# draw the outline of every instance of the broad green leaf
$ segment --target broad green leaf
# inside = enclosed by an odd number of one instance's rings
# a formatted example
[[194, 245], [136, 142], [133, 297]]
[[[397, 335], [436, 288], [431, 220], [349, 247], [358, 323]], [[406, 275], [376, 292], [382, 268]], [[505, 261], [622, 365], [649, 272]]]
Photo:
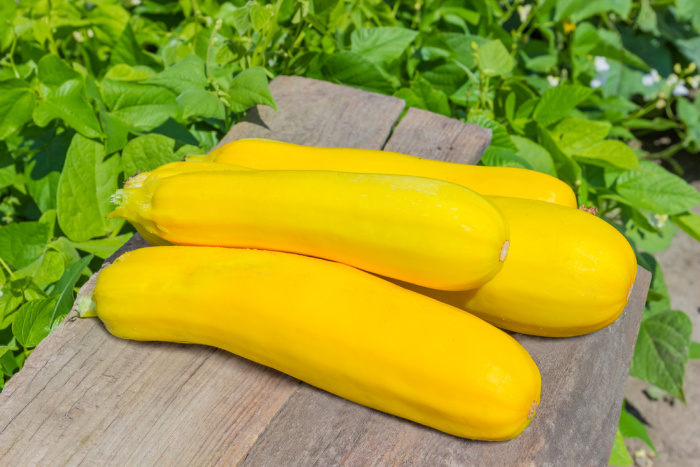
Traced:
[[687, 59], [696, 63], [700, 63], [700, 36], [696, 36], [689, 39], [680, 39], [673, 41], [678, 49]]
[[70, 266], [80, 260], [80, 256], [77, 250], [73, 247], [71, 242], [66, 237], [62, 236], [51, 241], [48, 245], [48, 247], [62, 254], [66, 267]]
[[57, 188], [66, 155], [73, 133], [72, 131], [65, 131], [51, 137], [43, 149], [34, 154], [26, 163], [24, 177], [27, 189], [39, 208], [43, 212], [57, 208]]
[[132, 233], [128, 233], [112, 237], [110, 237], [83, 242], [73, 242], [72, 245], [78, 249], [94, 255], [100, 258], [105, 259], [112, 255], [115, 252], [131, 238]]
[[0, 189], [4, 188], [11, 185], [15, 182], [17, 175], [16, 166], [15, 162], [11, 156], [6, 151], [2, 151], [2, 148], [0, 146]]
[[511, 72], [515, 64], [514, 60], [508, 51], [500, 40], [493, 40], [478, 48], [478, 52], [480, 69], [485, 76], [502, 76]]
[[268, 24], [272, 18], [274, 13], [272, 5], [262, 5], [256, 2], [250, 3], [249, 15], [254, 31], [264, 31], [268, 26]]
[[34, 347], [42, 340], [49, 335], [52, 326], [51, 319], [51, 312], [59, 298], [56, 297], [35, 300], [25, 303], [18, 311], [13, 323], [13, 333], [20, 344], [26, 348], [30, 348]]
[[162, 71], [148, 80], [146, 84], [156, 84], [167, 88], [177, 95], [190, 90], [203, 90], [207, 88], [208, 84], [205, 72], [205, 62], [194, 53], [185, 57], [174, 65]]
[[623, 142], [615, 140], [606, 140], [585, 149], [579, 151], [573, 156], [577, 161], [604, 167], [615, 167], [625, 169], [639, 169], [639, 162], [636, 155], [632, 149]]
[[619, 429], [618, 428], [613, 446], [611, 454], [609, 459], [608, 464], [612, 466], [630, 466], [634, 464], [634, 462], [627, 449], [625, 445], [624, 440]]
[[58, 280], [64, 272], [64, 262], [62, 253], [52, 250], [48, 250], [32, 263], [24, 268], [15, 271], [15, 278], [30, 277], [35, 284], [42, 289], [48, 285]]
[[43, 127], [55, 119], [60, 119], [66, 124], [85, 136], [91, 138], [96, 138], [102, 135], [101, 128], [92, 108], [88, 102], [85, 90], [85, 82], [81, 75], [71, 68], [56, 55], [46, 55], [38, 62], [38, 77], [42, 87], [43, 99], [38, 100], [33, 112], [33, 119], [38, 126]]
[[639, 378], [664, 390], [671, 395], [685, 401], [683, 387], [686, 363], [688, 357], [692, 324], [689, 317], [683, 311], [668, 311], [655, 314], [642, 320], [635, 348], [630, 370], [630, 375]]
[[76, 283], [84, 270], [92, 259], [94, 255], [90, 255], [83, 258], [77, 262], [66, 268], [61, 278], [52, 290], [52, 294], [58, 299], [53, 303], [49, 313], [49, 325], [54, 326], [64, 316], [70, 312], [74, 300], [73, 289]]
[[560, 120], [569, 114], [572, 110], [592, 93], [594, 89], [579, 85], [563, 85], [546, 90], [541, 97], [533, 114], [533, 119], [543, 126], [548, 126]]
[[13, 287], [9, 284], [4, 284], [0, 289], [1, 294], [0, 297], [0, 329], [4, 329], [11, 325], [16, 315], [16, 311], [20, 305], [24, 302], [23, 294], [21, 289]]
[[651, 119], [635, 119], [625, 122], [626, 127], [631, 130], [637, 130], [642, 129], [649, 130], [662, 131], [679, 127], [678, 126], [678, 123], [664, 118], [659, 118], [658, 117]]
[[648, 65], [639, 57], [631, 52], [625, 49], [620, 42], [606, 32], [598, 29], [590, 23], [586, 22], [579, 25], [574, 34], [572, 45], [573, 52], [578, 55], [588, 55], [604, 57], [614, 60], [645, 70], [649, 69]]
[[619, 430], [623, 437], [628, 438], [634, 438], [639, 439], [645, 443], [656, 453], [656, 450], [649, 436], [646, 428], [640, 420], [626, 410], [626, 405], [623, 401], [623, 405], [619, 422]]
[[0, 257], [9, 265], [16, 269], [20, 269], [29, 265], [41, 255], [45, 250], [50, 237], [50, 229], [48, 225], [40, 222], [17, 222], [0, 227]]
[[323, 73], [328, 79], [337, 83], [343, 84], [373, 92], [377, 92], [385, 94], [392, 94], [395, 86], [389, 78], [377, 65], [358, 53], [350, 51], [341, 51], [328, 57], [323, 66]]
[[106, 135], [105, 144], [105, 153], [108, 155], [123, 149], [127, 142], [129, 133], [129, 126], [118, 117], [101, 108], [99, 112], [101, 122]]
[[641, 160], [639, 169], [626, 171], [619, 176], [616, 183], [616, 188], [619, 194], [642, 208], [661, 214], [679, 214], [695, 206], [700, 204], [700, 193], [678, 176], [672, 174], [663, 168], [651, 162]]
[[407, 107], [415, 107], [450, 117], [451, 113], [447, 96], [441, 91], [434, 89], [430, 83], [418, 74], [411, 84], [409, 89], [405, 88], [401, 89], [394, 94], [394, 96], [405, 100]]
[[[667, 222], [658, 228], [658, 232], [651, 232], [638, 229], [631, 230], [631, 229], [625, 231], [625, 235], [631, 240], [638, 249], [650, 253], [657, 253], [665, 250], [670, 246], [671, 242], [674, 237], [677, 230], [676, 226], [671, 222]], [[634, 222], [639, 226], [641, 223], [637, 217]], [[627, 227], [631, 227], [631, 220]]]
[[511, 135], [510, 138], [517, 148], [517, 155], [528, 162], [533, 169], [556, 177], [556, 171], [552, 157], [546, 149], [531, 140], [531, 139], [515, 135]]
[[669, 295], [663, 272], [660, 265], [653, 256], [647, 253], [638, 253], [637, 258], [638, 264], [652, 273], [652, 279], [643, 316], [647, 317], [670, 310], [670, 302]]
[[114, 66], [120, 64], [124, 64], [132, 66], [141, 65], [151, 65], [152, 61], [143, 51], [134, 34], [134, 32], [129, 22], [127, 22], [120, 36], [110, 54], [110, 66]]
[[690, 347], [689, 355], [689, 359], [700, 359], [700, 343], [696, 342], [691, 342]]
[[63, 231], [72, 241], [83, 241], [108, 234], [116, 225], [115, 221], [107, 220], [106, 215], [110, 210], [109, 197], [117, 190], [117, 177], [121, 170], [121, 163], [116, 155], [104, 162], [104, 148], [101, 144], [75, 134], [69, 148], [63, 171], [60, 176], [58, 188], [58, 222]]
[[193, 117], [208, 118], [213, 118], [223, 120], [225, 117], [225, 109], [221, 100], [210, 92], [203, 89], [192, 89], [184, 92], [177, 97], [177, 102], [183, 110], [183, 118], [187, 120]]
[[386, 64], [400, 57], [416, 37], [417, 32], [412, 30], [398, 27], [374, 27], [370, 28], [362, 28], [354, 30], [351, 35], [352, 51], [361, 55], [370, 61], [379, 64]]
[[136, 138], [130, 141], [123, 150], [122, 157], [124, 168], [124, 173], [126, 177], [131, 177], [139, 171], [143, 172], [152, 170], [167, 163], [180, 160], [180, 158], [174, 151], [175, 141], [165, 136], [157, 134], [147, 134]]
[[537, 127], [539, 139], [539, 143], [548, 151], [552, 158], [557, 172], [557, 176], [572, 186], [576, 186], [577, 182], [581, 177], [581, 168], [578, 163], [565, 153], [558, 145], [557, 141], [549, 131], [541, 126]]
[[104, 77], [110, 79], [118, 81], [143, 81], [153, 77], [154, 73], [149, 69], [144, 69], [143, 67], [135, 68], [126, 64], [118, 64], [109, 69]]
[[556, 8], [555, 21], [559, 21], [566, 18], [570, 18], [575, 23], [587, 18], [601, 13], [614, 12], [624, 18], [629, 14], [632, 4], [632, 0], [556, 0]]
[[511, 139], [511, 138], [506, 129], [498, 123], [483, 116], [473, 116], [468, 118], [467, 123], [474, 124], [492, 130], [492, 137], [489, 147], [499, 147], [510, 151], [516, 153], [518, 149]]
[[93, 25], [93, 30], [97, 39], [111, 46], [117, 43], [123, 31], [130, 19], [130, 14], [125, 8], [118, 4], [109, 4], [102, 2], [96, 2], [96, 7], [89, 11], [88, 16]]
[[235, 76], [231, 82], [229, 90], [229, 101], [231, 110], [235, 112], [243, 112], [255, 105], [267, 105], [278, 111], [273, 97], [269, 90], [267, 76], [261, 67], [254, 67], [242, 71]]
[[32, 120], [32, 115], [35, 104], [35, 98], [34, 94], [30, 89], [29, 84], [22, 80], [18, 79], [9, 80], [0, 82], [0, 141], [4, 140], [8, 136], [18, 131], [28, 122]]
[[700, 216], [694, 212], [690, 211], [686, 211], [679, 214], [670, 216], [671, 221], [687, 234], [696, 240], [700, 242]]
[[422, 62], [418, 65], [417, 70], [420, 74], [436, 88], [444, 92], [448, 95], [455, 93], [460, 87], [464, 85], [468, 77], [462, 65], [451, 59], [444, 59], [430, 62]]
[[610, 131], [611, 125], [607, 122], [600, 122], [570, 117], [566, 117], [550, 130], [552, 136], [560, 147], [567, 155], [572, 156], [581, 152], [603, 141]]
[[485, 152], [480, 161], [484, 165], [498, 167], [514, 167], [518, 168], [531, 169], [533, 168], [528, 161], [518, 155], [510, 150], [495, 146], [490, 146]]
[[682, 98], [677, 101], [677, 110], [678, 116], [681, 120], [687, 129], [700, 125], [700, 108], [694, 105], [689, 101]]
[[106, 104], [110, 109], [112, 114], [138, 131], [150, 131], [162, 124], [169, 118], [179, 118], [182, 111], [177, 103], [175, 94], [165, 88], [159, 86], [136, 83], [115, 81], [114, 80], [104, 79], [102, 83], [102, 88]]

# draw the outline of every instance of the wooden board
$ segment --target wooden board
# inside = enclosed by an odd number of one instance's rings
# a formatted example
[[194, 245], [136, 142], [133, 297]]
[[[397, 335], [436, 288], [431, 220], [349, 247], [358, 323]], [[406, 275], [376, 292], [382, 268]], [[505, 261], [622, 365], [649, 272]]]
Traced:
[[[370, 465], [461, 465], [470, 464], [605, 465], [613, 441], [629, 364], [651, 275], [641, 269], [630, 302], [620, 320], [605, 330], [577, 338], [549, 339], [515, 335], [537, 361], [543, 377], [542, 403], [532, 424], [520, 437], [508, 442], [490, 443], [464, 440], [354, 404], [226, 352], [202, 346], [124, 341], [111, 337], [97, 319], [78, 319], [74, 312], [32, 353], [22, 371], [12, 378], [0, 395], [0, 456], [7, 464], [168, 465], [234, 465]], [[475, 163], [490, 141], [490, 131], [411, 108], [396, 127], [404, 101], [303, 78], [279, 77], [270, 84], [280, 112], [264, 107], [255, 109], [225, 137], [225, 142], [246, 137], [265, 137], [310, 145], [379, 148], [446, 160]], [[125, 245], [122, 251], [146, 246], [138, 236]], [[90, 294], [95, 277], [80, 292]]]

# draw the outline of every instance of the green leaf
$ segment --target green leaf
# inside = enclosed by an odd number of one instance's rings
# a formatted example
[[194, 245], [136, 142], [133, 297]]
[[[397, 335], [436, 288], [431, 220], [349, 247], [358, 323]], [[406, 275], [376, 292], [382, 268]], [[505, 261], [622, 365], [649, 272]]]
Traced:
[[11, 325], [15, 318], [17, 309], [24, 301], [22, 289], [11, 286], [11, 284], [4, 284], [0, 289], [1, 294], [0, 297], [0, 329], [4, 329]]
[[116, 116], [108, 112], [104, 109], [100, 109], [99, 114], [106, 135], [105, 144], [105, 153], [108, 155], [123, 149], [127, 142], [129, 133], [129, 125]]
[[607, 122], [599, 122], [571, 117], [566, 117], [550, 130], [551, 135], [556, 141], [559, 146], [567, 155], [572, 156], [588, 149], [603, 141], [610, 131], [611, 125]]
[[18, 131], [28, 122], [32, 120], [32, 115], [35, 105], [35, 96], [31, 91], [28, 83], [19, 79], [13, 79], [0, 82], [0, 142], [10, 135]]
[[511, 135], [510, 138], [517, 148], [517, 155], [528, 162], [533, 169], [556, 177], [556, 171], [552, 157], [546, 149], [528, 138], [515, 135]]
[[696, 240], [700, 242], [700, 216], [694, 212], [690, 211], [686, 211], [679, 214], [670, 216], [671, 221], [687, 234]]
[[581, 168], [577, 162], [560, 148], [554, 136], [546, 129], [538, 125], [537, 130], [540, 144], [547, 150], [552, 157], [557, 171], [557, 176], [572, 186], [576, 186], [577, 182], [581, 176]]
[[128, 233], [117, 236], [83, 242], [72, 242], [73, 246], [78, 249], [92, 254], [100, 258], [105, 259], [113, 254], [125, 243], [131, 238], [132, 233]]
[[124, 64], [119, 64], [110, 68], [105, 75], [104, 78], [120, 81], [133, 81], [137, 82], [146, 80], [153, 77], [154, 73], [149, 69], [144, 69], [143, 67], [137, 68]]
[[167, 163], [180, 160], [180, 158], [174, 151], [175, 141], [165, 136], [157, 134], [147, 134], [136, 138], [130, 141], [123, 150], [122, 157], [124, 168], [124, 173], [126, 177], [131, 177], [139, 171], [143, 172], [152, 170]]
[[399, 58], [413, 41], [417, 35], [416, 31], [399, 27], [374, 27], [370, 28], [362, 28], [354, 30], [351, 35], [352, 51], [361, 55], [371, 62], [382, 65], [390, 62]]
[[177, 95], [192, 90], [203, 90], [207, 88], [208, 84], [205, 72], [205, 63], [199, 56], [192, 54], [185, 57], [174, 65], [166, 69], [149, 79], [146, 83], [159, 85], [165, 87]]
[[64, 316], [70, 312], [74, 300], [73, 289], [83, 271], [93, 258], [93, 254], [83, 258], [77, 262], [66, 268], [61, 278], [51, 292], [57, 299], [50, 309], [49, 318], [49, 325], [54, 326]]
[[274, 13], [272, 5], [263, 5], [253, 2], [250, 6], [249, 14], [254, 31], [261, 31], [267, 28], [269, 23], [272, 18]]
[[695, 206], [700, 204], [700, 193], [678, 176], [672, 174], [663, 168], [651, 162], [641, 160], [639, 169], [624, 172], [617, 178], [616, 187], [618, 193], [640, 207], [661, 214], [679, 214]]
[[205, 118], [213, 118], [223, 120], [225, 117], [225, 109], [221, 100], [210, 92], [203, 89], [187, 90], [177, 97], [177, 102], [183, 110], [183, 118], [187, 120], [194, 117]]
[[655, 314], [643, 320], [641, 324], [630, 371], [630, 375], [651, 383], [684, 402], [683, 382], [689, 349], [692, 324], [689, 317], [683, 311], [669, 311]]
[[613, 167], [625, 169], [639, 169], [639, 162], [636, 155], [632, 149], [623, 142], [615, 140], [607, 140], [596, 144], [579, 152], [573, 156], [579, 162], [606, 167]]
[[[651, 232], [638, 229], [629, 229], [625, 231], [625, 235], [631, 240], [638, 249], [650, 253], [657, 253], [665, 250], [670, 246], [671, 242], [674, 237], [677, 230], [676, 226], [672, 222], [667, 222], [658, 228], [658, 232]], [[638, 227], [642, 227], [639, 219], [635, 217], [634, 220]], [[631, 220], [628, 227], [631, 227]], [[641, 212], [637, 211], [642, 216]]]
[[107, 220], [106, 215], [111, 209], [109, 198], [117, 189], [117, 177], [121, 170], [119, 156], [113, 156], [104, 162], [104, 148], [101, 144], [75, 134], [69, 148], [63, 171], [60, 177], [58, 187], [58, 222], [63, 231], [72, 241], [83, 241], [110, 233], [117, 223]]
[[688, 60], [696, 63], [700, 63], [700, 36], [696, 36], [689, 39], [679, 39], [674, 41], [674, 43], [678, 49]]
[[478, 52], [480, 69], [485, 76], [502, 76], [511, 72], [515, 64], [515, 62], [513, 58], [500, 40], [493, 40], [478, 48]]
[[30, 277], [35, 284], [42, 289], [48, 285], [58, 280], [64, 272], [64, 262], [62, 253], [52, 250], [48, 250], [32, 263], [24, 268], [18, 270], [14, 273], [16, 278]]
[[689, 355], [689, 359], [700, 359], [700, 343], [696, 342], [691, 342], [690, 347]]
[[9, 224], [4, 226], [0, 226], [0, 257], [11, 266], [16, 269], [20, 269], [27, 266], [43, 254], [50, 237], [50, 229], [48, 225], [40, 222], [19, 222]]
[[526, 160], [510, 150], [494, 146], [490, 146], [485, 152], [480, 161], [484, 165], [498, 167], [512, 167], [528, 169], [532, 170], [532, 167], [527, 160]]
[[547, 126], [557, 122], [569, 114], [573, 109], [593, 92], [593, 89], [579, 85], [562, 85], [546, 90], [541, 97], [533, 114], [533, 119], [542, 125]]
[[634, 438], [639, 439], [645, 443], [656, 453], [656, 450], [649, 436], [646, 428], [640, 420], [626, 410], [626, 405], [623, 401], [623, 405], [619, 422], [619, 430], [623, 437], [628, 438]]
[[176, 100], [175, 94], [165, 88], [159, 86], [103, 79], [102, 86], [105, 102], [113, 115], [132, 127], [137, 131], [150, 131], [162, 124], [170, 118], [179, 118], [182, 111]]
[[60, 174], [63, 169], [65, 157], [73, 134], [73, 131], [64, 131], [50, 138], [44, 148], [36, 153], [26, 162], [24, 176], [27, 190], [36, 203], [41, 212], [57, 208], [57, 190]]
[[262, 67], [254, 67], [242, 71], [235, 76], [231, 82], [229, 90], [229, 101], [231, 110], [235, 112], [243, 112], [255, 105], [266, 105], [276, 110], [278, 110], [273, 97], [269, 90], [267, 76]]
[[120, 64], [124, 64], [132, 66], [141, 65], [151, 65], [152, 61], [143, 51], [136, 38], [129, 22], [127, 22], [117, 42], [111, 51], [110, 60], [110, 66], [114, 66]]
[[565, 18], [570, 18], [575, 24], [586, 18], [602, 13], [614, 12], [624, 18], [628, 16], [632, 5], [632, 0], [556, 0], [556, 8], [555, 21], [559, 21]]
[[322, 68], [324, 75], [330, 80], [342, 84], [373, 92], [377, 92], [385, 94], [393, 94], [395, 86], [389, 78], [377, 65], [358, 53], [350, 51], [340, 51], [327, 58]]
[[700, 124], [700, 108], [692, 104], [689, 100], [681, 98], [677, 102], [677, 110], [678, 116], [684, 124], [686, 128], [690, 128], [696, 126]]
[[52, 297], [50, 298], [35, 300], [25, 303], [18, 311], [13, 323], [13, 333], [20, 344], [26, 348], [30, 348], [34, 347], [45, 338], [49, 335], [52, 326], [51, 317], [51, 312], [59, 298]]
[[99, 123], [86, 97], [84, 80], [80, 74], [75, 71], [55, 55], [46, 55], [38, 62], [38, 78], [42, 85], [43, 99], [38, 101], [33, 111], [33, 119], [38, 126], [43, 127], [55, 119], [60, 119], [66, 124], [85, 136], [91, 138], [101, 137], [102, 133]]
[[426, 110], [446, 116], [452, 116], [447, 97], [444, 92], [434, 89], [432, 85], [418, 74], [411, 84], [410, 89], [404, 88], [396, 92], [394, 96], [405, 100], [407, 107], [414, 107]]
[[499, 147], [510, 151], [516, 153], [518, 149], [511, 139], [505, 127], [494, 121], [482, 116], [472, 116], [468, 118], [467, 123], [474, 124], [492, 130], [492, 137], [489, 147]]
[[641, 129], [658, 131], [662, 131], [670, 129], [677, 128], [678, 124], [674, 121], [663, 118], [656, 117], [652, 119], [635, 119], [625, 122], [626, 127], [631, 130], [637, 130]]
[[572, 45], [573, 52], [577, 55], [588, 55], [605, 57], [614, 60], [645, 70], [649, 69], [648, 65], [639, 57], [623, 47], [619, 39], [605, 31], [598, 29], [590, 23], [586, 22], [579, 25], [573, 36]]
[[609, 459], [608, 464], [612, 466], [630, 466], [634, 464], [634, 462], [629, 453], [625, 445], [624, 440], [619, 429], [618, 428], [613, 446], [611, 454]]

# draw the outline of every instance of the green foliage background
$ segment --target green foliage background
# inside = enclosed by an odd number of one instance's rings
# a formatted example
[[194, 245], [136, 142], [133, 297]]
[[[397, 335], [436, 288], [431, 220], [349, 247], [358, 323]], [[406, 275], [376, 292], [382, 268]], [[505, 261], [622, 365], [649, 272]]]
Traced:
[[[61, 322], [71, 308], [76, 290], [134, 231], [121, 220], [107, 220], [111, 196], [128, 176], [212, 148], [252, 104], [275, 106], [267, 81], [277, 75], [301, 75], [400, 97], [410, 105], [492, 129], [494, 138], [481, 163], [488, 165], [522, 167], [556, 175], [574, 188], [580, 203], [599, 206], [601, 215], [625, 235], [637, 251], [639, 263], [655, 274], [630, 372], [682, 401], [686, 360], [698, 356], [697, 345], [690, 342], [691, 323], [685, 312], [671, 310], [663, 274], [652, 255], [666, 248], [679, 228], [700, 241], [700, 217], [689, 210], [700, 203], [700, 194], [665, 166], [679, 172], [674, 156], [680, 151], [697, 154], [700, 142], [700, 100], [695, 98], [699, 81], [695, 63], [700, 62], [700, 2], [693, 0], [397, 0], [281, 0], [277, 1], [113, 0], [0, 0], [0, 350], [1, 386], [21, 367], [33, 348]], [[642, 424], [622, 411], [619, 437], [639, 437], [653, 447]], [[610, 461], [622, 465], [631, 460], [619, 440]], [[668, 141], [649, 153], [649, 141]]]

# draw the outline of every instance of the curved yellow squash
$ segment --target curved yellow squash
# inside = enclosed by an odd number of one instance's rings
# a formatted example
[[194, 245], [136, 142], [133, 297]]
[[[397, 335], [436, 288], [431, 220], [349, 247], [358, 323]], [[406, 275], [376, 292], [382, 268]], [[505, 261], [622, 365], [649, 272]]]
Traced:
[[203, 247], [172, 247], [147, 248], [126, 253], [100, 273], [93, 296], [97, 315], [113, 335], [126, 339], [204, 344], [217, 347], [288, 374], [346, 399], [459, 436], [487, 440], [503, 440], [515, 437], [528, 425], [540, 400], [541, 374], [525, 349], [507, 334], [471, 315], [343, 264], [279, 252]]
[[447, 181], [464, 186], [483, 195], [505, 196], [540, 200], [575, 208], [577, 204], [574, 192], [567, 184], [552, 176], [531, 170], [516, 168], [479, 166], [431, 160], [393, 152], [363, 149], [311, 147], [263, 139], [245, 139], [232, 142], [215, 150], [206, 156], [189, 156], [187, 160], [225, 163], [266, 170], [328, 170], [344, 172], [398, 174], [428, 177]]
[[124, 218], [153, 235], [173, 244], [257, 248], [298, 253], [337, 261], [389, 277], [442, 290], [462, 290], [479, 286], [491, 279], [501, 268], [508, 250], [508, 225], [500, 211], [484, 198], [465, 188], [451, 183], [427, 178], [395, 175], [347, 173], [320, 171], [228, 171], [194, 172], [153, 179], [143, 185], [127, 187], [115, 197], [120, 206], [110, 215]]
[[501, 328], [517, 332], [542, 336], [561, 337], [580, 335], [602, 329], [616, 320], [627, 304], [636, 275], [637, 268], [635, 254], [624, 236], [603, 220], [585, 212], [542, 202], [501, 197], [488, 197], [508, 218], [511, 235], [511, 246], [507, 260], [499, 274], [491, 281], [477, 289], [460, 292], [447, 292], [417, 287], [411, 284], [401, 285], [470, 312]]

